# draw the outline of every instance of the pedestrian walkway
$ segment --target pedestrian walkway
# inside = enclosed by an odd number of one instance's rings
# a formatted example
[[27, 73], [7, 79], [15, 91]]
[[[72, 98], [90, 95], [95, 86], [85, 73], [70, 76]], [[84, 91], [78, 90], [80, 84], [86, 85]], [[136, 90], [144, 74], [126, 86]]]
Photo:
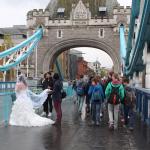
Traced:
[[136, 129], [132, 133], [128, 131], [124, 128], [121, 128], [117, 131], [108, 131], [108, 125], [106, 121], [107, 119], [103, 122], [100, 127], [89, 126], [89, 120], [84, 118], [84, 114], [81, 118], [78, 114], [76, 109], [76, 105], [73, 104], [73, 101], [68, 100], [63, 102], [63, 120], [61, 128], [52, 126], [32, 128], [14, 127], [0, 127], [0, 150], [150, 150], [150, 130], [145, 126], [138, 123]]

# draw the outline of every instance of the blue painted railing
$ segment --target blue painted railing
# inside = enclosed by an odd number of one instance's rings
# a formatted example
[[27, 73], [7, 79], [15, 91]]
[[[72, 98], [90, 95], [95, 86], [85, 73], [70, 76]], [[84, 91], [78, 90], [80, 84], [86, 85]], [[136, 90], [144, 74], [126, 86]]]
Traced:
[[0, 125], [8, 125], [10, 113], [11, 113], [12, 101], [12, 95], [15, 93], [11, 92], [7, 92], [3, 93], [0, 93]]
[[14, 90], [16, 82], [0, 82], [0, 91], [9, 91]]
[[55, 64], [59, 75], [61, 78], [61, 80], [64, 80], [62, 69], [58, 59], [57, 58]]
[[136, 99], [136, 108], [137, 112], [140, 116], [143, 122], [148, 123], [146, 124], [150, 125], [150, 90], [146, 89], [138, 88], [135, 89]]

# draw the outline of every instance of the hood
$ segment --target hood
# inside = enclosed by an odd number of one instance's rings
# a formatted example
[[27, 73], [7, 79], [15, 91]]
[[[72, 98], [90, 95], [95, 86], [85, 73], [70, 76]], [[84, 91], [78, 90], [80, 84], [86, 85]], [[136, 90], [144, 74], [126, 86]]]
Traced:
[[96, 88], [94, 89], [98, 89], [101, 88], [100, 84], [98, 84], [92, 87]]
[[121, 85], [121, 82], [119, 81], [112, 81], [111, 83], [113, 87], [117, 87]]

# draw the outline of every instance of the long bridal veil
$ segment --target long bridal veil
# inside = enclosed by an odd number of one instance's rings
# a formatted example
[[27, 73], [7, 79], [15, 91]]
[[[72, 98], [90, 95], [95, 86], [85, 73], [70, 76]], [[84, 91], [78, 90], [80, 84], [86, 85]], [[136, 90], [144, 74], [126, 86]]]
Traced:
[[34, 108], [38, 108], [42, 106], [42, 105], [45, 101], [47, 99], [49, 90], [48, 89], [43, 91], [42, 93], [37, 95], [28, 89], [27, 81], [23, 75], [22, 75], [18, 77], [15, 89], [17, 98], [12, 108], [12, 112], [10, 118], [10, 125], [21, 126], [29, 127], [34, 126], [42, 126], [52, 124], [55, 122], [50, 119], [49, 119], [41, 117], [35, 113]]

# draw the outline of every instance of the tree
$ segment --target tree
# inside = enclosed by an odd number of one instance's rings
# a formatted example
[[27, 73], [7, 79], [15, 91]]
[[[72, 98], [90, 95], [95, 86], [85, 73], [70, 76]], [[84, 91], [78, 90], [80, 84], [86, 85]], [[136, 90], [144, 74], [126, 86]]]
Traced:
[[104, 76], [107, 76], [107, 72], [106, 69], [102, 68], [100, 70], [100, 75], [102, 79]]

